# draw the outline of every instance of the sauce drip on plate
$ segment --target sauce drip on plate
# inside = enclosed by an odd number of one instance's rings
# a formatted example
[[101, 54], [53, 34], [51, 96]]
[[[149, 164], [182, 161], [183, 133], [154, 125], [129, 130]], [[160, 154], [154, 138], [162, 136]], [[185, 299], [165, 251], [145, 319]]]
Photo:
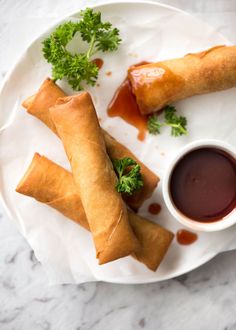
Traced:
[[[137, 128], [139, 132], [137, 138], [141, 141], [143, 141], [145, 137], [147, 129], [147, 121], [148, 117], [141, 115], [137, 104], [136, 99], [132, 91], [130, 83], [127, 77], [126, 78], [116, 91], [108, 107], [108, 115], [111, 117], [120, 117], [128, 123], [132, 125]], [[144, 64], [147, 64], [147, 62], [143, 62], [135, 65], [136, 66]]]
[[104, 63], [104, 61], [102, 59], [98, 58], [95, 59], [91, 61], [96, 64], [99, 70], [100, 69], [101, 69]]
[[182, 245], [188, 245], [192, 244], [196, 241], [198, 237], [197, 234], [194, 233], [184, 229], [180, 229], [182, 230], [178, 230], [176, 236], [177, 242]]
[[170, 194], [175, 205], [180, 212], [189, 218], [201, 222], [212, 222], [222, 219], [234, 209], [236, 205], [236, 161], [227, 153], [215, 148], [206, 148], [208, 147], [195, 150], [187, 154], [178, 162], [173, 171], [170, 180]]
[[161, 210], [161, 206], [157, 203], [153, 203], [149, 205], [148, 209], [149, 213], [154, 214], [152, 215], [156, 215], [159, 214]]

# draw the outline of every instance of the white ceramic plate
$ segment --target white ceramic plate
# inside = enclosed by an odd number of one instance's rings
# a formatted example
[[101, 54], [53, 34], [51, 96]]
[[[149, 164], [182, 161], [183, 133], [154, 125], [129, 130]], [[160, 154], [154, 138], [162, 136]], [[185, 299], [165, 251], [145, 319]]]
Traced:
[[[32, 43], [10, 73], [7, 75], [0, 93], [0, 182], [2, 199], [12, 218], [31, 245], [38, 259], [42, 262], [52, 283], [79, 283], [87, 281], [98, 280], [120, 283], [144, 283], [164, 280], [187, 272], [199, 266], [213, 257], [221, 251], [227, 250], [236, 236], [236, 227], [217, 233], [200, 233], [197, 242], [187, 247], [180, 245], [174, 241], [164, 261], [155, 273], [148, 270], [142, 265], [129, 257], [98, 267], [90, 234], [55, 211], [29, 198], [16, 194], [14, 190], [36, 150], [64, 166], [69, 168], [61, 143], [41, 122], [27, 114], [20, 105], [22, 101], [37, 90], [46, 76], [50, 75], [50, 68], [41, 55], [41, 41], [55, 28], [53, 27]], [[160, 136], [148, 136], [144, 142], [137, 141], [137, 130], [118, 118], [108, 118], [105, 110], [117, 87], [125, 77], [127, 68], [132, 64], [142, 60], [153, 61], [182, 56], [189, 52], [199, 51], [216, 45], [229, 43], [226, 39], [211, 28], [190, 15], [171, 7], [149, 2], [127, 2], [101, 5], [95, 8], [102, 12], [103, 19], [110, 21], [119, 28], [123, 42], [118, 51], [110, 54], [97, 54], [104, 59], [104, 65], [99, 74], [99, 87], [89, 88], [94, 100], [103, 127], [122, 143], [128, 146], [143, 161], [162, 178], [166, 166], [180, 146], [200, 138], [218, 138], [235, 145], [236, 141], [235, 127], [236, 113], [232, 111], [236, 103], [236, 94], [234, 89], [212, 94], [193, 97], [175, 104], [179, 112], [188, 118], [189, 136], [177, 138], [170, 137], [168, 127]], [[160, 185], [151, 198], [140, 208], [140, 214], [147, 217], [176, 232], [182, 226], [173, 219], [164, 205]], [[147, 208], [152, 201], [162, 203], [162, 212], [157, 216], [148, 215]], [[68, 92], [72, 92], [64, 81], [60, 85]], [[78, 13], [73, 13], [70, 17], [75, 20]], [[112, 71], [111, 77], [106, 75], [106, 71]]]

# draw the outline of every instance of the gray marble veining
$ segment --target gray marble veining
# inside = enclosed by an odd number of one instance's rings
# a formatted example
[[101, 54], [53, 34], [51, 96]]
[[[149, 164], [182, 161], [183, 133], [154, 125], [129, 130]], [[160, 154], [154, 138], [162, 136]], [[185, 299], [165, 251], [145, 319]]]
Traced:
[[[145, 285], [116, 285], [104, 283], [89, 283], [78, 286], [74, 285], [48, 286], [46, 276], [41, 266], [37, 261], [32, 250], [0, 206], [0, 330], [55, 330], [101, 330], [108, 329], [119, 330], [123, 329], [132, 330], [141, 329], [156, 330], [180, 330], [184, 329], [196, 330], [236, 330], [236, 303], [235, 299], [236, 285], [236, 251], [223, 253], [195, 271], [177, 278], [160, 283]], [[35, 35], [34, 25], [38, 24], [43, 29], [55, 19], [70, 12], [87, 2], [86, 1], [46, 0], [38, 1], [22, 0], [17, 2], [13, 0], [2, 0], [0, 4], [0, 41], [1, 45], [0, 60], [0, 82], [18, 56], [18, 52], [14, 52], [14, 44], [20, 40], [22, 50]], [[218, 31], [226, 35], [232, 42], [236, 42], [235, 30], [236, 26], [236, 0], [167, 0], [162, 2], [178, 7], [193, 13], [216, 27]], [[19, 35], [17, 29], [18, 25], [24, 25], [24, 35]]]

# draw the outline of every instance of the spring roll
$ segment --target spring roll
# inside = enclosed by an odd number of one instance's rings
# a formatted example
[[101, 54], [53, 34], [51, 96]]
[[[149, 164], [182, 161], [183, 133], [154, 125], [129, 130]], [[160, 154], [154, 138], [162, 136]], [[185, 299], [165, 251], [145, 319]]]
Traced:
[[26, 99], [22, 104], [23, 107], [26, 108], [28, 113], [36, 117], [46, 124], [55, 134], [57, 134], [55, 126], [49, 115], [48, 109], [55, 104], [57, 99], [65, 96], [65, 94], [62, 89], [58, 86], [49, 78], [47, 78], [43, 83], [40, 88], [37, 94], [34, 95]]
[[129, 68], [128, 76], [132, 86], [132, 90], [135, 95], [141, 114], [149, 114], [161, 109], [166, 105], [191, 96], [213, 92], [228, 89], [236, 86], [236, 46], [216, 46], [200, 53], [188, 54], [185, 57]]
[[[102, 130], [106, 146], [107, 153], [111, 159], [129, 157], [133, 159], [140, 164], [143, 181], [144, 185], [141, 189], [134, 193], [134, 195], [130, 196], [125, 195], [123, 196], [128, 205], [134, 210], [136, 210], [142, 205], [145, 200], [149, 198], [157, 186], [159, 181], [159, 177], [155, 174], [139, 160], [135, 156], [128, 148], [121, 144], [112, 137], [104, 130]], [[43, 83], [40, 88], [36, 95], [31, 96], [24, 101], [22, 105], [27, 109], [27, 112], [36, 117], [42, 121], [56, 134], [57, 134], [56, 128], [50, 116], [49, 109], [50, 107], [54, 106], [58, 98], [66, 95], [61, 89], [58, 85], [49, 78], [47, 78]]]
[[[71, 173], [48, 159], [36, 153], [33, 158], [31, 163], [24, 176], [19, 183], [16, 189], [17, 192], [34, 198], [38, 201], [52, 207], [86, 229], [90, 230], [80, 197], [78, 193]], [[150, 269], [154, 271], [156, 270], [164, 257], [170, 245], [174, 235], [169, 231], [154, 223], [128, 211], [129, 221], [135, 234], [139, 241], [141, 246], [140, 250], [132, 256], [144, 264]]]
[[79, 95], [65, 97], [57, 100], [56, 105], [50, 109], [51, 117], [55, 125], [62, 142], [72, 169], [72, 173], [85, 211], [94, 241], [97, 253], [97, 257], [100, 264], [106, 263], [128, 255], [138, 250], [139, 244], [129, 224], [126, 207], [120, 195], [115, 188], [117, 180], [112, 164], [106, 152], [105, 144], [96, 113], [90, 94], [85, 91]]

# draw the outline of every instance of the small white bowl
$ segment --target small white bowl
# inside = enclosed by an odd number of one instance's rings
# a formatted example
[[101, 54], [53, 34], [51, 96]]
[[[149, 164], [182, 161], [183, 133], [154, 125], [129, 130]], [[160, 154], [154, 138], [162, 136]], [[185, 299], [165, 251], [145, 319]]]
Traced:
[[171, 197], [169, 188], [171, 175], [174, 168], [181, 158], [185, 155], [194, 150], [206, 147], [212, 147], [224, 151], [236, 159], [236, 148], [222, 141], [211, 139], [205, 139], [203, 140], [199, 140], [191, 143], [182, 148], [172, 160], [168, 167], [164, 176], [163, 183], [162, 187], [164, 200], [167, 207], [170, 212], [176, 220], [185, 226], [193, 230], [198, 231], [202, 231], [209, 232], [222, 230], [231, 226], [236, 223], [236, 209], [233, 209], [228, 215], [221, 219], [213, 222], [206, 222], [208, 223], [201, 222], [191, 219], [184, 215], [178, 210], [173, 202]]

